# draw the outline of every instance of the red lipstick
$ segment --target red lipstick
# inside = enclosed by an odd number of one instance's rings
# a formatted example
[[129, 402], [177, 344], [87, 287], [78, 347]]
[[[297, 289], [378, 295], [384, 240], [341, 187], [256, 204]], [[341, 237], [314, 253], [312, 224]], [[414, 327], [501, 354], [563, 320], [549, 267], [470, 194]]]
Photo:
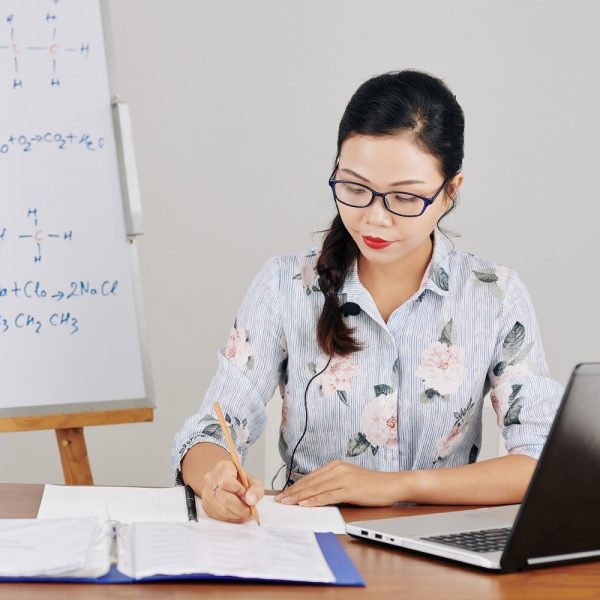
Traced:
[[375, 249], [382, 249], [387, 247], [394, 242], [389, 241], [379, 238], [368, 236], [362, 236], [363, 240], [368, 247]]

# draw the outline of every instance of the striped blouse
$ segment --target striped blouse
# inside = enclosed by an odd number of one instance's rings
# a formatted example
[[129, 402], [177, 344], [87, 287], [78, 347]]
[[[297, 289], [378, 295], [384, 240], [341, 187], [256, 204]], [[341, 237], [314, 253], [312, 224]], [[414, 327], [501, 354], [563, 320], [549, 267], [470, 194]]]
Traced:
[[[240, 308], [225, 346], [218, 353], [218, 367], [198, 412], [187, 419], [175, 437], [172, 449], [172, 467], [176, 472], [187, 449], [200, 441], [226, 446], [211, 406], [219, 400], [242, 458], [266, 426], [266, 405], [278, 386], [283, 399], [279, 443], [280, 456], [287, 466], [306, 425], [306, 433], [294, 456], [290, 476], [294, 480], [338, 458], [371, 470], [388, 471], [450, 467], [475, 462], [481, 447], [483, 402], [490, 398], [509, 453], [539, 457], [564, 388], [549, 376], [539, 329], [528, 292], [514, 271], [458, 250], [436, 230], [432, 258], [419, 290], [384, 321], [370, 294], [360, 282], [355, 263], [339, 292], [339, 302], [355, 302], [361, 310], [345, 316], [363, 349], [346, 357], [334, 357], [320, 375], [329, 358], [318, 347], [315, 328], [324, 302], [315, 269], [319, 248], [269, 259], [253, 281]], [[305, 415], [304, 391], [313, 376], [306, 395], [307, 421]]]

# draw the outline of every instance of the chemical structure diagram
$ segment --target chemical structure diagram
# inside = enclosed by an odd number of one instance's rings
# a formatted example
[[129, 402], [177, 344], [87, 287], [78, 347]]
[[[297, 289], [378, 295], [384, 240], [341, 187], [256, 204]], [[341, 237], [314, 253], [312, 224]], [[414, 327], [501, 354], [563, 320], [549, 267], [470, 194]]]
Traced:
[[48, 37], [44, 40], [35, 40], [39, 43], [33, 43], [25, 38], [22, 24], [14, 13], [3, 16], [0, 32], [0, 64], [4, 63], [7, 55], [11, 64], [11, 86], [13, 90], [19, 90], [25, 88], [28, 82], [27, 77], [21, 76], [21, 70], [29, 54], [44, 54], [48, 56], [49, 84], [51, 88], [59, 88], [61, 84], [59, 68], [59, 58], [62, 62], [63, 57], [78, 55], [85, 58], [89, 58], [90, 44], [83, 42], [77, 45], [62, 43], [59, 34], [60, 19], [55, 9], [61, 0], [49, 0], [52, 7], [39, 17], [43, 19], [48, 27]]
[[[32, 240], [34, 243], [34, 255], [33, 260], [34, 264], [40, 264], [42, 261], [42, 242], [46, 240], [55, 240], [68, 242], [72, 240], [73, 234], [72, 230], [61, 232], [63, 233], [47, 233], [38, 228], [38, 208], [28, 209], [27, 218], [33, 223], [34, 231], [29, 233], [18, 234], [18, 238], [22, 240]], [[7, 240], [7, 227], [0, 227], [0, 242]]]

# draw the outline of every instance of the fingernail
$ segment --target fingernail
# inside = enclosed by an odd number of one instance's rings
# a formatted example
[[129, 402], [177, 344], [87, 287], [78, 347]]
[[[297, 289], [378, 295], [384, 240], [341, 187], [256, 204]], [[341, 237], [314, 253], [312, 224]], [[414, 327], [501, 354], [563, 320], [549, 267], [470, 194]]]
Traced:
[[290, 497], [283, 497], [280, 502], [284, 504], [291, 504], [292, 500]]
[[257, 499], [257, 497], [255, 493], [253, 492], [249, 492], [246, 496], [247, 502], [248, 504], [253, 505], [256, 503]]
[[274, 497], [274, 501], [279, 502], [282, 496], [282, 494], [279, 494]]
[[297, 503], [301, 506], [308, 506], [310, 503], [310, 501], [308, 500], [304, 500]]

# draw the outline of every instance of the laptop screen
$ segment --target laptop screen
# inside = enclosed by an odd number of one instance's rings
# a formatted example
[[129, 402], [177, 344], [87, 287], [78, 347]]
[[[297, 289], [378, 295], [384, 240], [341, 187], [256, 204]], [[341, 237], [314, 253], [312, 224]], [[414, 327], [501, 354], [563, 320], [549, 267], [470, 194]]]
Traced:
[[501, 561], [503, 568], [518, 568], [529, 558], [535, 557], [561, 555], [600, 549], [600, 363], [579, 364], [573, 372], [526, 495], [516, 519], [512, 534]]

